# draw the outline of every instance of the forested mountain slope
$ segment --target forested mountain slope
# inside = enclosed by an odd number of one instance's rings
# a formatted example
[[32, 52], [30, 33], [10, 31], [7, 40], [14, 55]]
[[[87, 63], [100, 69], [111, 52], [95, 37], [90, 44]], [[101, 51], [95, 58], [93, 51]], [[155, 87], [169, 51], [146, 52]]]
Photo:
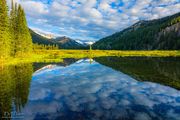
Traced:
[[48, 39], [48, 38], [42, 36], [30, 29], [30, 32], [32, 37], [33, 43], [48, 45], [55, 45], [55, 44], [59, 46], [59, 48], [66, 49], [80, 49], [84, 48], [84, 45], [81, 44], [70, 38], [66, 37], [60, 37], [52, 39]]
[[154, 49], [163, 50], [169, 50], [180, 49], [180, 12], [177, 14], [159, 19], [148, 21], [140, 21], [128, 28], [120, 32], [118, 32], [110, 36], [104, 38], [96, 42], [93, 46], [94, 49], [106, 49], [125, 50], [156, 50]]
[[30, 28], [30, 32], [32, 37], [33, 43], [35, 43], [47, 45], [52, 45], [57, 43], [54, 42], [50, 39], [44, 37], [38, 34], [32, 30]]

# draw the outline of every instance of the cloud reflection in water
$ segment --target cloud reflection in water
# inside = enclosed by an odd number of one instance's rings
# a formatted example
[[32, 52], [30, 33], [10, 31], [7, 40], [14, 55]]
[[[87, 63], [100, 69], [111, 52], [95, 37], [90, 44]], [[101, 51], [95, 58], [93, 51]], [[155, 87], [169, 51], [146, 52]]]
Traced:
[[139, 82], [125, 74], [119, 72], [95, 62], [89, 64], [87, 60], [81, 60], [67, 67], [55, 66], [52, 68], [33, 74], [33, 80], [31, 84], [31, 88], [29, 98], [29, 102], [25, 107], [23, 111], [25, 114], [27, 119], [73, 119], [71, 120], [77, 119], [96, 120], [100, 119], [105, 120], [115, 119], [138, 120], [180, 120], [180, 91], [167, 86], [163, 86], [159, 84], [148, 82]]

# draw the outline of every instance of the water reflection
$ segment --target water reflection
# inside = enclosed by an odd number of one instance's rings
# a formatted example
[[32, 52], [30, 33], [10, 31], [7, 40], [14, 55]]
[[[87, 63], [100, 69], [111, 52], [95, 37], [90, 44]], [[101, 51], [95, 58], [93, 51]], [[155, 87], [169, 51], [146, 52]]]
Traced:
[[112, 68], [118, 71], [120, 71], [131, 76], [137, 80], [142, 81], [150, 81], [159, 83], [173, 87], [177, 89], [180, 89], [180, 58], [160, 58], [134, 57], [127, 57], [129, 58], [123, 57], [98, 57], [100, 58], [95, 58], [96, 61], [99, 62], [99, 63]]
[[[153, 59], [158, 62], [157, 66], [159, 66], [158, 71], [156, 66], [154, 69], [155, 62], [152, 61], [151, 67], [156, 72], [150, 72], [150, 67], [146, 67], [142, 62], [143, 60], [149, 66], [148, 60], [144, 59], [139, 59], [129, 58], [129, 62], [126, 58], [120, 60], [116, 58], [96, 58], [96, 62], [88, 59], [76, 60], [65, 60], [65, 63], [56, 64], [56, 63], [47, 64], [43, 63], [34, 63], [32, 69], [32, 64], [24, 64], [13, 66], [0, 67], [1, 74], [0, 72], [0, 113], [2, 117], [4, 112], [16, 111], [24, 114], [22, 119], [29, 120], [49, 120], [53, 119], [62, 120], [132, 120], [179, 120], [180, 116], [180, 91], [171, 87], [158, 84], [162, 77], [168, 79], [170, 78], [175, 81], [179, 81], [179, 68], [175, 68], [180, 64], [175, 60], [170, 59], [166, 60]], [[136, 81], [136, 79], [141, 80], [148, 80], [157, 82], [158, 83]], [[146, 76], [142, 69], [153, 76], [156, 73], [155, 77]], [[176, 65], [173, 70], [170, 68], [166, 70], [170, 65]], [[135, 62], [140, 65], [134, 65], [137, 69], [138, 72], [132, 67]], [[159, 74], [161, 69], [167, 74]], [[164, 63], [163, 61], [170, 61]], [[155, 81], [158, 77], [158, 81]]]
[[86, 120], [141, 120], [178, 120], [180, 117], [180, 91], [169, 87], [154, 83], [148, 82], [139, 82], [127, 75], [121, 72], [116, 71], [110, 68], [104, 66], [96, 62], [89, 64], [89, 60], [80, 60], [75, 63], [65, 67], [63, 66], [54, 66], [49, 69], [45, 69], [41, 71], [38, 71], [33, 74], [31, 86], [31, 91], [29, 97], [29, 101], [23, 110], [28, 120], [35, 119], [52, 119], [73, 120], [77, 120], [81, 119]]
[[[17, 113], [21, 112], [21, 110], [25, 105], [27, 103], [28, 99], [30, 84], [32, 76], [33, 70], [32, 64], [18, 64], [20, 65], [10, 66], [0, 66], [0, 115], [1, 119], [3, 117], [12, 117], [11, 114], [13, 111]], [[5, 115], [6, 113], [6, 116]]]
[[49, 63], [50, 62], [47, 63], [43, 62], [39, 63], [41, 62], [35, 63], [33, 63], [34, 72], [35, 71], [41, 69], [46, 66], [49, 65], [53, 65], [64, 66], [65, 67], [70, 65], [76, 62], [77, 60], [78, 62], [78, 59], [72, 58], [65, 58], [64, 57], [63, 62], [57, 63], [53, 63], [55, 62]]

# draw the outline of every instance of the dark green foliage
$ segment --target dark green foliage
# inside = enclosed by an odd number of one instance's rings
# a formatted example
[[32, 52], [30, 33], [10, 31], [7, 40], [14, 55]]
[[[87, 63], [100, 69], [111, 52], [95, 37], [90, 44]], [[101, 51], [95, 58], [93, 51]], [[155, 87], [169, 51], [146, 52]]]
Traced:
[[6, 58], [10, 56], [10, 42], [11, 42], [9, 30], [9, 24], [8, 11], [6, 3], [6, 0], [0, 0], [0, 58]]
[[96, 42], [93, 46], [93, 48], [98, 49], [108, 49], [127, 50], [151, 50], [158, 49], [162, 50], [171, 49], [180, 49], [180, 43], [179, 45], [180, 35], [180, 13], [174, 15], [160, 19], [149, 21], [141, 21], [126, 29], [120, 32], [116, 33], [112, 35], [102, 39]]

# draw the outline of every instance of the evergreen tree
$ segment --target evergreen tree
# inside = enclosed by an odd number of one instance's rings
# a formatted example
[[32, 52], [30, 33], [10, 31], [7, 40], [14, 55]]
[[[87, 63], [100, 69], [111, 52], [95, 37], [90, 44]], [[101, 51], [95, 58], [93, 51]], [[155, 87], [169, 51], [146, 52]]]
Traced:
[[12, 1], [11, 5], [10, 18], [10, 27], [11, 41], [11, 55], [14, 56], [15, 54], [15, 42], [17, 38], [16, 36], [17, 26], [17, 4], [14, 5], [14, 4], [13, 0]]
[[7, 7], [6, 0], [0, 0], [0, 58], [6, 58], [10, 56], [10, 40], [11, 42], [9, 31], [9, 24], [8, 11]]
[[18, 6], [17, 17], [17, 39], [15, 43], [15, 51], [18, 56], [18, 54], [22, 55], [22, 53], [31, 52], [32, 50], [32, 39], [28, 29], [25, 15], [24, 11], [21, 6], [21, 5]]

